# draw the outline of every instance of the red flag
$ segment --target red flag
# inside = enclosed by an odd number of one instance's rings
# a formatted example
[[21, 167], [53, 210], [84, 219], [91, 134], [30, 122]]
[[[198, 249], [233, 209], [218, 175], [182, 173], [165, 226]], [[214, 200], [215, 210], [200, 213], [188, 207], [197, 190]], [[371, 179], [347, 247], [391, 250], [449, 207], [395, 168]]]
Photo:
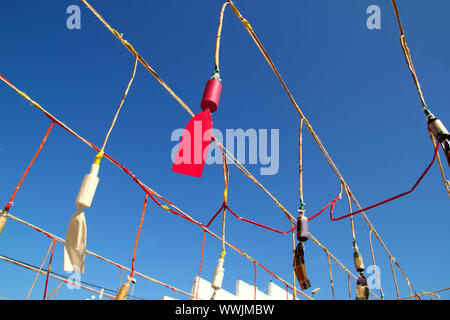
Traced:
[[188, 122], [180, 142], [172, 169], [172, 171], [179, 173], [196, 177], [201, 177], [212, 136], [212, 118], [209, 109], [206, 110], [198, 114]]

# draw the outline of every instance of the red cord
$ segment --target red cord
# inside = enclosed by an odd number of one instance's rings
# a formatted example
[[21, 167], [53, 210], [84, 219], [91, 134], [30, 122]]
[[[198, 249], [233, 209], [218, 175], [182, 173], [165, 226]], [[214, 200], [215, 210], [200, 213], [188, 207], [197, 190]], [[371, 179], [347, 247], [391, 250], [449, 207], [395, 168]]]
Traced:
[[295, 227], [290, 230], [286, 232], [281, 231], [264, 225], [256, 222], [239, 216], [235, 213], [226, 205], [226, 207], [232, 214], [234, 216], [238, 219], [251, 224], [267, 229], [277, 233], [284, 234], [284, 235], [289, 233], [296, 229], [296, 227]]
[[49, 275], [51, 271], [51, 267], [54, 253], [55, 245], [55, 240], [52, 236], [52, 252], [50, 258], [47, 272], [46, 277], [45, 286], [44, 291], [43, 300], [47, 300], [46, 296], [47, 294], [47, 289], [48, 285]]
[[334, 208], [337, 201], [341, 199], [341, 195], [338, 195], [334, 200], [329, 203], [320, 211], [316, 214], [309, 218], [308, 221], [312, 220], [313, 219], [325, 211], [325, 209], [329, 207], [331, 205], [330, 213], [331, 215], [334, 210]]
[[419, 184], [428, 172], [435, 160], [437, 156], [439, 148], [439, 144], [437, 144], [435, 149], [434, 152], [433, 158], [431, 162], [426, 169], [421, 175], [412, 188], [408, 191], [395, 196], [383, 201], [362, 209], [348, 214], [338, 218], [333, 218], [332, 213], [331, 211], [330, 216], [330, 217], [332, 221], [337, 221], [365, 211], [372, 209], [381, 205], [387, 203], [404, 196], [409, 194], [415, 190], [415, 189]]
[[16, 88], [16, 87], [5, 78], [0, 74], [0, 78], [1, 78], [11, 86], [11, 87]]
[[29, 164], [27, 168], [21, 178], [12, 195], [8, 203], [4, 208], [4, 211], [9, 211], [12, 205], [17, 193], [21, 186], [30, 169], [41, 151], [52, 129], [55, 122], [53, 121], [50, 125], [39, 147], [32, 160]]
[[[270, 230], [277, 233], [285, 235], [290, 233], [294, 231], [297, 227], [298, 226], [295, 226], [291, 229], [285, 232], [272, 228], [256, 222], [239, 216], [231, 210], [227, 204], [226, 207], [232, 214], [234, 216], [238, 219], [251, 224]], [[308, 221], [311, 220], [322, 213], [323, 211], [331, 205], [331, 213], [334, 209], [334, 206], [337, 201], [342, 197], [338, 196], [336, 198], [329, 203], [320, 211], [316, 214], [310, 218], [309, 217]]]
[[131, 269], [130, 278], [132, 278], [134, 274], [135, 269], [135, 265], [134, 265], [136, 253], [139, 237], [141, 230], [145, 214], [147, 203], [147, 194], [146, 192], [141, 218], [138, 230], [136, 237], [133, 255], [132, 258], [132, 265]]

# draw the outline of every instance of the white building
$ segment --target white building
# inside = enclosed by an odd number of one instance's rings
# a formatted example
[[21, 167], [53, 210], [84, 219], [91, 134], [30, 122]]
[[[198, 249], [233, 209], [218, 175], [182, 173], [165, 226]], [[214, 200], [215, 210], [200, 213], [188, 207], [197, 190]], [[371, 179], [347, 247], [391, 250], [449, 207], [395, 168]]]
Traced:
[[[234, 294], [222, 289], [218, 290], [215, 297], [215, 300], [254, 300], [255, 296], [255, 287], [241, 280], [237, 280], [236, 285], [236, 291]], [[256, 300], [292, 300], [293, 296], [284, 289], [278, 286], [274, 282], [269, 282], [268, 287], [267, 294], [261, 291], [256, 286]], [[197, 285], [198, 287], [198, 300], [210, 300], [214, 292], [210, 282], [200, 277], [200, 283], [198, 282], [199, 276], [195, 276], [191, 291], [194, 301], [197, 294]], [[174, 298], [164, 296], [161, 300], [174, 300]]]

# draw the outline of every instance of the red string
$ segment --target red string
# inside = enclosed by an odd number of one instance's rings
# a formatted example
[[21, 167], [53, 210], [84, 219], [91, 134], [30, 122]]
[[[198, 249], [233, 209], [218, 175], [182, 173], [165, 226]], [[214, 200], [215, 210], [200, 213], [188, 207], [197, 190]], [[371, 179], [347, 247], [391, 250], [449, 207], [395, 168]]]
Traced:
[[233, 217], [234, 216], [238, 219], [251, 224], [267, 229], [277, 233], [283, 234], [287, 234], [293, 231], [296, 227], [286, 232], [281, 231], [264, 225], [256, 222], [239, 216], [230, 209], [227, 204], [226, 208], [232, 213]]
[[138, 230], [136, 237], [133, 255], [132, 258], [132, 265], [131, 269], [130, 278], [132, 278], [134, 274], [135, 269], [135, 265], [134, 265], [136, 253], [139, 237], [141, 230], [145, 214], [147, 202], [147, 194], [146, 192], [141, 218]]
[[49, 275], [51, 271], [51, 267], [54, 253], [55, 245], [55, 240], [52, 236], [52, 252], [50, 258], [47, 272], [46, 277], [45, 286], [44, 291], [43, 300], [47, 300], [46, 296], [47, 294], [47, 289], [48, 285]]
[[54, 254], [55, 244], [56, 239], [50, 234], [45, 231], [41, 229], [30, 225], [31, 228], [38, 232], [42, 233], [48, 237], [52, 240], [52, 252], [50, 257], [49, 264], [46, 276], [46, 280], [45, 283], [43, 300], [46, 300], [47, 289], [49, 276], [51, 269], [52, 262]]
[[225, 201], [220, 208], [211, 219], [205, 227], [209, 227], [211, 224], [222, 210], [226, 205]]
[[16, 87], [5, 78], [0, 74], [0, 78], [1, 78], [5, 81], [11, 86], [15, 88]]
[[331, 215], [334, 210], [334, 208], [337, 201], [341, 199], [341, 195], [338, 195], [334, 200], [329, 203], [320, 211], [316, 214], [309, 218], [308, 221], [312, 220], [313, 219], [325, 211], [325, 209], [329, 207], [331, 205], [330, 213]]
[[[431, 162], [415, 183], [412, 188], [408, 191], [395, 196], [383, 201], [362, 209], [348, 214], [338, 218], [333, 218], [332, 213], [331, 211], [330, 213], [330, 217], [332, 221], [337, 221], [365, 211], [367, 211], [374, 208], [386, 203], [390, 202], [394, 200], [407, 195], [414, 191], [415, 189], [419, 184], [428, 172], [435, 160], [437, 156], [439, 148], [439, 144], [437, 144], [435, 149], [434, 152], [433, 158]], [[348, 189], [347, 190], [350, 192]]]
[[[274, 232], [279, 233], [285, 235], [290, 233], [294, 231], [297, 227], [298, 226], [295, 226], [291, 229], [285, 232], [275, 229], [259, 223], [239, 216], [231, 210], [227, 204], [226, 207], [232, 214], [234, 216], [238, 219], [251, 224], [270, 230]], [[333, 200], [329, 203], [320, 211], [307, 220], [311, 220], [322, 213], [323, 211], [331, 205], [331, 213], [334, 209], [334, 206], [337, 201], [341, 199], [340, 195]]]
[[175, 297], [176, 295], [176, 289], [173, 287], [169, 285], [163, 284], [162, 283], [160, 284], [167, 288], [171, 289], [174, 293]]
[[21, 178], [12, 195], [8, 203], [4, 208], [4, 211], [9, 211], [12, 205], [17, 193], [21, 186], [23, 182], [34, 162], [41, 151], [52, 129], [55, 122], [53, 121], [52, 121], [39, 147], [32, 160], [29, 164], [27, 168]]

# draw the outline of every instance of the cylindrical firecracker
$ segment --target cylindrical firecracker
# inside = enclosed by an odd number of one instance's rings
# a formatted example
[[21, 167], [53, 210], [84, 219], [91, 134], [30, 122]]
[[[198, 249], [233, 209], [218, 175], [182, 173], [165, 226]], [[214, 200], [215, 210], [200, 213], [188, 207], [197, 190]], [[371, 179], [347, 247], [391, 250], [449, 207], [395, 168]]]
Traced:
[[211, 78], [206, 84], [204, 92], [201, 103], [201, 108], [204, 112], [207, 109], [209, 109], [211, 113], [215, 112], [217, 110], [219, 103], [222, 88], [222, 84], [221, 83], [218, 79], [214, 78]]
[[365, 269], [362, 255], [361, 254], [356, 243], [354, 243], [353, 248], [353, 257], [356, 271], [360, 273], [364, 271]]
[[369, 288], [367, 279], [364, 275], [363, 273], [360, 273], [357, 280], [356, 300], [368, 300], [369, 298]]
[[293, 264], [296, 277], [303, 291], [311, 287], [311, 285], [308, 279], [306, 272], [304, 257], [304, 245], [301, 241], [297, 246], [295, 251], [294, 258], [294, 262]]
[[305, 217], [304, 212], [303, 210], [299, 210], [299, 216], [297, 220], [297, 240], [301, 242], [308, 240], [308, 220], [306, 216]]
[[428, 118], [428, 128], [433, 135], [440, 142], [438, 143], [442, 143], [448, 139], [450, 135], [448, 131], [444, 125], [441, 120], [440, 120], [433, 115], [431, 114]]
[[122, 285], [115, 299], [116, 300], [125, 300], [125, 299], [128, 294], [128, 292], [130, 288], [130, 281], [128, 281]]
[[224, 275], [224, 273], [225, 269], [223, 268], [224, 260], [223, 258], [220, 258], [216, 267], [213, 277], [212, 285], [211, 285], [214, 290], [220, 290], [222, 286]]

